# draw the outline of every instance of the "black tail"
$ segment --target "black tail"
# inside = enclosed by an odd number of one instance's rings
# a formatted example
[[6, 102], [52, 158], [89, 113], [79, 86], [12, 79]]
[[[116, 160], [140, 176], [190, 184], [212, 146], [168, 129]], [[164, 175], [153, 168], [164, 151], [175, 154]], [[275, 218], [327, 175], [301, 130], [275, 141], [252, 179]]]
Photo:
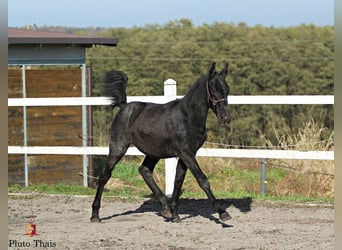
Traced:
[[120, 108], [127, 103], [126, 88], [128, 80], [127, 74], [123, 73], [125, 72], [112, 70], [106, 73], [104, 83], [102, 89], [102, 94], [105, 96], [112, 97], [113, 101], [112, 105], [113, 107], [118, 106]]

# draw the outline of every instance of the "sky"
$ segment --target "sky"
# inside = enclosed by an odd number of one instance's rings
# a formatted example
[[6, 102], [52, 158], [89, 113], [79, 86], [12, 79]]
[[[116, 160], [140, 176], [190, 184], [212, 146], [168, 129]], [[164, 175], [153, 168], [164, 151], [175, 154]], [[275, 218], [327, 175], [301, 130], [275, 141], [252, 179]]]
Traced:
[[61, 26], [85, 28], [88, 27], [123, 27], [144, 26], [152, 24], [157, 24], [162, 25], [181, 18], [188, 18], [197, 26], [204, 24], [211, 24], [215, 22], [223, 22], [236, 24], [243, 22], [250, 26], [258, 25], [280, 27], [284, 27], [295, 26], [303, 24], [314, 24], [319, 26], [334, 25], [334, 0], [240, 0], [236, 1], [228, 0], [122, 0], [100, 0], [96, 1], [86, 0], [32, 0], [28, 1], [20, 0], [8, 0], [8, 27], [22, 27], [27, 25], [48, 26]]

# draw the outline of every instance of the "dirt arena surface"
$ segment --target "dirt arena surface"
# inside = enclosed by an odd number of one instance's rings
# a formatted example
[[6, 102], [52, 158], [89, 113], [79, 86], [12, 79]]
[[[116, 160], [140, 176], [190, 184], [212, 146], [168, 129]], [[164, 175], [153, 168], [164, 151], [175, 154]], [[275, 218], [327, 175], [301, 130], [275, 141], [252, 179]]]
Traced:
[[[8, 249], [145, 249], [168, 249], [172, 250], [211, 249], [334, 249], [334, 210], [331, 204], [305, 204], [274, 202], [264, 202], [241, 199], [222, 200], [233, 219], [223, 223], [218, 220], [218, 215], [212, 211], [207, 200], [181, 199], [179, 211], [182, 222], [178, 223], [167, 222], [159, 213], [159, 206], [154, 200], [146, 199], [135, 201], [128, 201], [111, 198], [103, 198], [100, 211], [101, 223], [90, 223], [92, 197], [32, 195], [8, 195]], [[36, 229], [38, 235], [31, 237], [25, 235], [25, 226], [30, 218], [33, 218]]]

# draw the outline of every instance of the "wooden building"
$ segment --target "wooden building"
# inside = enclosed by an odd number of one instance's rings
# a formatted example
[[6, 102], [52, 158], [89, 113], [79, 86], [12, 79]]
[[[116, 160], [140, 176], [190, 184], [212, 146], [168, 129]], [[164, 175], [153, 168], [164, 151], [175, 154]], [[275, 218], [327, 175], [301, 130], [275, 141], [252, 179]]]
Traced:
[[[119, 39], [113, 38], [93, 37], [62, 33], [42, 32], [33, 30], [15, 29], [8, 28], [8, 98], [74, 97], [84, 97], [90, 91], [87, 87], [87, 78], [86, 55], [86, 48], [95, 45], [116, 46]], [[8, 107], [8, 146], [87, 146], [88, 125], [87, 106], [69, 106], [64, 106], [14, 106]], [[40, 184], [56, 184], [60, 183], [69, 184], [82, 184], [88, 187], [88, 181], [85, 174], [83, 178], [79, 173], [88, 173], [89, 163], [88, 156], [76, 155], [48, 155], [8, 154], [8, 185], [17, 184], [25, 185]]]

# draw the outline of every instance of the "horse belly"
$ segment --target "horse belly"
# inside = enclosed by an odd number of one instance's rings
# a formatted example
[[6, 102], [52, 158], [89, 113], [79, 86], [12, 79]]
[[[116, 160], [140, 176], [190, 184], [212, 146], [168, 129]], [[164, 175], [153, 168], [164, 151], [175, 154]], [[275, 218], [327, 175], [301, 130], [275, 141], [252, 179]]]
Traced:
[[178, 155], [178, 152], [177, 147], [174, 146], [172, 142], [172, 138], [171, 138], [167, 136], [161, 136], [157, 135], [154, 133], [148, 133], [140, 132], [139, 135], [134, 136], [132, 139], [132, 143], [142, 152], [147, 155], [152, 156], [156, 158], [164, 158], [173, 157]]

